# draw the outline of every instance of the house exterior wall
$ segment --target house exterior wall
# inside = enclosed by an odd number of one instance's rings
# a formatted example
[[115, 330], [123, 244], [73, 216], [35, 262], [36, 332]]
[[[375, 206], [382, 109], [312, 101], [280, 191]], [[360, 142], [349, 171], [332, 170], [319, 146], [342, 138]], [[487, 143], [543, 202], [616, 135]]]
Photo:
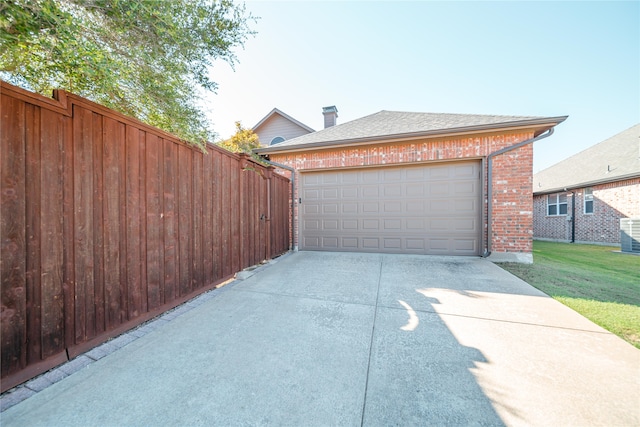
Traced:
[[552, 216], [547, 216], [547, 194], [534, 196], [534, 238], [564, 241], [571, 241], [572, 235], [570, 216], [572, 211], [572, 197], [575, 197], [575, 242], [610, 244], [620, 245], [620, 218], [640, 217], [640, 178], [631, 179], [592, 186], [593, 192], [593, 214], [584, 214], [584, 199], [585, 187], [569, 191], [568, 204], [568, 215]]
[[[406, 142], [373, 145], [353, 146], [342, 149], [337, 148], [304, 152], [270, 154], [270, 160], [296, 169], [296, 182], [300, 182], [300, 171], [323, 169], [366, 167], [470, 159], [481, 159], [494, 152], [534, 137], [532, 131], [515, 131], [477, 136], [466, 136], [455, 138], [423, 139]], [[492, 185], [493, 218], [492, 227], [492, 252], [501, 253], [519, 253], [530, 254], [532, 250], [533, 225], [532, 178], [533, 148], [530, 144], [494, 157], [493, 162]], [[483, 202], [485, 206], [483, 217], [483, 240], [486, 240], [487, 228], [486, 192], [487, 162], [484, 162], [484, 185]], [[297, 203], [294, 214], [294, 222], [298, 221]], [[297, 246], [297, 233], [295, 233], [293, 246]], [[279, 171], [287, 175], [291, 174], [286, 171]]]
[[282, 137], [286, 140], [301, 136], [309, 133], [309, 131], [278, 114], [274, 114], [274, 115], [261, 124], [259, 128], [255, 130], [262, 146], [269, 146], [271, 140], [278, 136]]

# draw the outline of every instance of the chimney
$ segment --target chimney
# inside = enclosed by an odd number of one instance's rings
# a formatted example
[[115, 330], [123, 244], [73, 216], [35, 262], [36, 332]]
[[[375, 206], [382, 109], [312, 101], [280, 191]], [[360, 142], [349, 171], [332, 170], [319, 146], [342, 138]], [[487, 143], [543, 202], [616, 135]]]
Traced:
[[337, 114], [338, 110], [337, 110], [336, 106], [330, 106], [326, 107], [323, 107], [324, 123], [324, 128], [328, 128], [336, 125], [336, 120], [338, 116]]

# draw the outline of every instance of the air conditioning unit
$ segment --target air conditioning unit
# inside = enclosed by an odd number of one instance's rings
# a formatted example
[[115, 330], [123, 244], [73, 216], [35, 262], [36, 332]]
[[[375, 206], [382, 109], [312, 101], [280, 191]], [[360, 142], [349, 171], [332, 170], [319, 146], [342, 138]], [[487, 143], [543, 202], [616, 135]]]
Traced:
[[640, 218], [622, 218], [620, 221], [620, 232], [621, 252], [640, 253]]

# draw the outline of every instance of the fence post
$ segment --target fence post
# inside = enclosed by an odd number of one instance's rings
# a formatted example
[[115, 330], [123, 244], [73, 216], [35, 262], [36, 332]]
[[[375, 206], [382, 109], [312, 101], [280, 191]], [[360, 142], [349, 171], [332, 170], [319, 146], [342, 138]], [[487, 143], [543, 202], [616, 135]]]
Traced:
[[272, 225], [271, 216], [272, 192], [272, 178], [275, 167], [269, 165], [266, 169], [264, 177], [266, 178], [267, 184], [267, 204], [266, 227], [266, 259], [271, 259], [272, 255], [271, 238], [272, 231], [271, 229]]

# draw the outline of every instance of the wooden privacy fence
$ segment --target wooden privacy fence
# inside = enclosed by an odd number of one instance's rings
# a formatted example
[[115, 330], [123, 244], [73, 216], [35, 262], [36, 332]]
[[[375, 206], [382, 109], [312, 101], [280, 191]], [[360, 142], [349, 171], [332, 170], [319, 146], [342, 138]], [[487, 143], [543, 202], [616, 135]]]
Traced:
[[79, 354], [223, 282], [242, 269], [289, 250], [289, 180], [252, 161], [249, 156], [232, 154], [209, 144], [204, 152], [180, 142], [177, 138], [77, 96], [58, 91], [51, 100], [0, 81], [0, 167], [1, 191], [0, 224], [1, 260], [1, 374], [2, 392]]

